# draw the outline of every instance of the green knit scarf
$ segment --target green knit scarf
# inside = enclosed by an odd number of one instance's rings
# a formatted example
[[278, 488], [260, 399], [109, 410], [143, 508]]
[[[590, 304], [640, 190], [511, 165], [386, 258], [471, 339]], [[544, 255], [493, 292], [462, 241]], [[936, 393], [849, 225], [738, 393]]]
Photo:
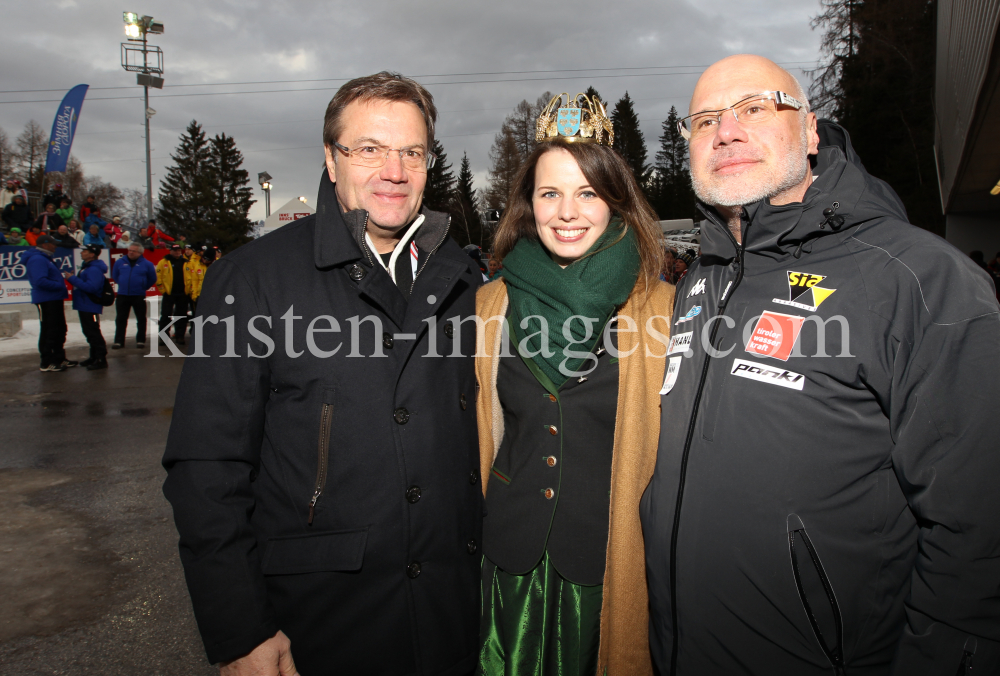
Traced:
[[[626, 301], [637, 280], [641, 264], [635, 234], [631, 228], [622, 227], [622, 220], [615, 218], [587, 254], [564, 268], [555, 263], [537, 239], [521, 238], [504, 260], [504, 279], [508, 287], [511, 306], [512, 335], [520, 336], [531, 359], [558, 388], [583, 367], [587, 371], [593, 362], [585, 357], [594, 347], [615, 309]], [[548, 341], [543, 352], [542, 318], [547, 324]], [[566, 324], [574, 314], [589, 318], [589, 328], [579, 317]], [[563, 327], [567, 325], [572, 342], [566, 338]], [[523, 329], [521, 322], [526, 319], [527, 323]]]

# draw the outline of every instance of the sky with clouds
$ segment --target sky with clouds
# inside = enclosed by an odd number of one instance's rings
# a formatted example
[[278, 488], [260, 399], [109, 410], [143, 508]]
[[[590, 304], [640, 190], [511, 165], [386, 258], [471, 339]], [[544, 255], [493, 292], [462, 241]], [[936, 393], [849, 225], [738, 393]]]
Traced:
[[[122, 11], [151, 15], [166, 28], [149, 41], [163, 48], [166, 88], [151, 91], [153, 187], [156, 191], [185, 125], [195, 119], [212, 135], [223, 132], [235, 137], [256, 188], [256, 173], [267, 170], [273, 177], [272, 208], [302, 194], [314, 204], [322, 157], [322, 116], [332, 94], [346, 79], [387, 69], [415, 77], [433, 93], [439, 110], [438, 135], [456, 171], [463, 152], [467, 152], [480, 187], [485, 186], [489, 147], [503, 119], [522, 98], [533, 102], [544, 91], [577, 93], [593, 85], [611, 107], [627, 90], [634, 101], [651, 155], [671, 105], [685, 112], [697, 75], [707, 65], [731, 53], [758, 53], [785, 65], [808, 86], [807, 70], [819, 59], [820, 32], [810, 29], [810, 18], [819, 12], [819, 0], [659, 0], [655, 2], [578, 0], [571, 2], [435, 0], [368, 0], [364, 2], [264, 0], [190, 2], [183, 0], [38, 0], [5, 4], [0, 54], [5, 65], [0, 92], [0, 125], [13, 139], [32, 118], [48, 130], [62, 94], [77, 83], [90, 84], [72, 149], [88, 175], [97, 174], [119, 186], [145, 189], [142, 90], [120, 66], [120, 43], [125, 40]], [[259, 195], [250, 217], [263, 218], [263, 200]]]

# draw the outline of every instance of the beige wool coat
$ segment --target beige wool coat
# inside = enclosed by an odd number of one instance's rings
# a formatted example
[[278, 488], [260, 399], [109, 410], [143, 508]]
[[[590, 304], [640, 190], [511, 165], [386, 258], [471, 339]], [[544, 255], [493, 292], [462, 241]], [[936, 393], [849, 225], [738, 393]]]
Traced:
[[[660, 426], [660, 391], [664, 378], [667, 345], [649, 333], [647, 326], [669, 338], [674, 301], [674, 286], [658, 281], [647, 289], [641, 279], [619, 312], [618, 350], [621, 354], [619, 384], [613, 451], [608, 542], [602, 606], [598, 676], [644, 676], [653, 674], [648, 644], [648, 606], [643, 539], [639, 515], [639, 501], [654, 471]], [[483, 286], [477, 294], [477, 315], [484, 323], [477, 341], [476, 374], [479, 387], [477, 401], [482, 487], [485, 496], [491, 469], [503, 437], [504, 423], [496, 385], [502, 336], [501, 321], [487, 321], [492, 317], [505, 317], [508, 306], [507, 288], [502, 279]], [[636, 332], [628, 332], [623, 317], [633, 318]]]

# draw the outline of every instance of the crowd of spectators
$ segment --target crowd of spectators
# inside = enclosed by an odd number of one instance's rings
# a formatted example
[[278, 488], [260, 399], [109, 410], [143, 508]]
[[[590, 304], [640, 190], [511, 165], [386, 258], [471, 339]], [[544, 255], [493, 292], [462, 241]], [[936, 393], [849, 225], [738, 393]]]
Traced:
[[[101, 248], [126, 248], [133, 242], [138, 242], [145, 250], [166, 249], [176, 240], [158, 228], [155, 220], [150, 220], [146, 226], [133, 233], [122, 222], [121, 216], [115, 214], [107, 220], [94, 195], [88, 195], [78, 209], [70, 196], [63, 192], [62, 184], [56, 184], [42, 198], [42, 211], [36, 216], [29, 205], [27, 193], [17, 180], [11, 179], [6, 182], [0, 193], [0, 246], [36, 246], [39, 236], [47, 235], [55, 239], [58, 248], [78, 248], [95, 245]], [[186, 237], [180, 236], [176, 241], [184, 246]]]
[[[182, 317], [171, 326], [173, 340], [183, 345], [189, 317], [193, 315], [207, 269], [221, 254], [216, 246], [203, 245], [197, 253], [184, 236], [173, 237], [162, 231], [153, 219], [136, 233], [130, 232], [117, 214], [106, 220], [94, 195], [88, 195], [78, 209], [59, 183], [43, 196], [40, 215], [33, 214], [25, 191], [16, 180], [8, 180], [0, 192], [0, 246], [32, 246], [22, 258], [32, 290], [32, 302], [38, 307], [40, 323], [39, 351], [42, 371], [60, 372], [79, 365], [91, 370], [107, 368], [107, 346], [99, 326], [104, 307], [114, 304], [116, 310], [115, 333], [111, 349], [123, 349], [130, 315], [136, 318], [136, 348], [144, 349], [147, 337], [147, 292], [155, 286], [162, 295], [160, 330], [171, 324], [171, 317]], [[69, 296], [68, 283], [73, 289], [73, 309], [79, 313], [80, 325], [90, 347], [89, 357], [79, 362], [67, 359], [64, 348], [67, 332], [64, 303]], [[62, 272], [53, 260], [57, 248], [80, 250], [81, 267], [73, 273]], [[127, 253], [117, 259], [111, 269], [100, 258], [103, 251], [112, 248], [125, 249]], [[143, 253], [157, 249], [170, 249], [156, 267]]]

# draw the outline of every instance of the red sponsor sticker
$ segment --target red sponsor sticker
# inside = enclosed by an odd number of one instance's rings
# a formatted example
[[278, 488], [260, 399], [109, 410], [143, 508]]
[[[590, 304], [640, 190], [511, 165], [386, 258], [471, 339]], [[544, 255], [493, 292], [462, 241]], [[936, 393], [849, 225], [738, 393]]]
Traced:
[[757, 355], [775, 358], [787, 362], [804, 322], [803, 317], [765, 311], [759, 319], [746, 346], [745, 351]]

